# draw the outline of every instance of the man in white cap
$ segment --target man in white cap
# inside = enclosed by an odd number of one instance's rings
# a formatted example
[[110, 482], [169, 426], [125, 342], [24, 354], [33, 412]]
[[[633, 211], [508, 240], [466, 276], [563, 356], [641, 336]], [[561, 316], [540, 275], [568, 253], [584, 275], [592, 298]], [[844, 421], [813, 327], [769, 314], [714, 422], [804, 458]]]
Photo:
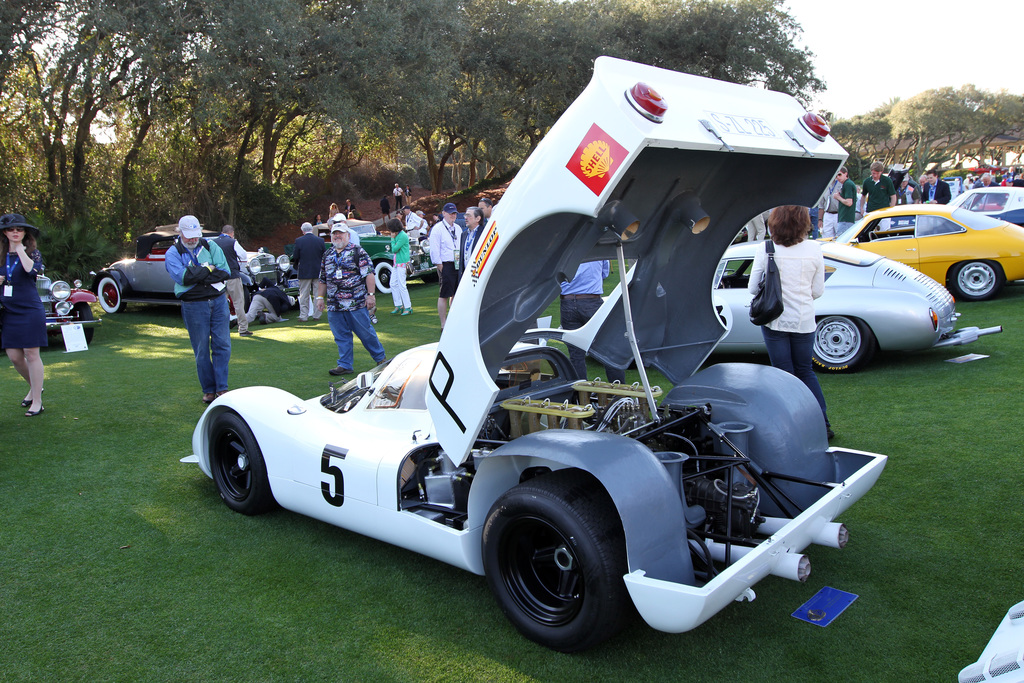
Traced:
[[350, 233], [344, 224], [335, 224], [332, 228], [331, 238], [333, 248], [326, 251], [322, 260], [316, 302], [316, 312], [321, 312], [326, 309], [328, 313], [328, 321], [339, 351], [337, 366], [329, 370], [329, 375], [338, 376], [353, 372], [353, 333], [358, 336], [364, 347], [376, 363], [384, 362], [386, 354], [371, 322], [368, 308], [375, 308], [375, 282], [372, 262], [364, 249], [350, 243]]
[[202, 238], [202, 230], [197, 217], [186, 215], [179, 220], [178, 229], [180, 237], [165, 255], [165, 268], [174, 281], [174, 295], [181, 300], [182, 314], [193, 350], [204, 403], [210, 403], [228, 390], [228, 367], [231, 350], [229, 319], [225, 282], [230, 276], [230, 268], [223, 252], [217, 244]]
[[299, 320], [304, 322], [308, 320], [312, 307], [312, 317], [316, 320], [320, 319], [321, 314], [316, 308], [315, 300], [312, 299], [313, 293], [313, 285], [318, 281], [324, 252], [326, 247], [324, 241], [313, 233], [313, 227], [308, 221], [301, 225], [302, 234], [294, 243], [291, 262], [299, 281]]
[[344, 215], [338, 212], [328, 223], [333, 233], [334, 227], [340, 227], [348, 231], [350, 235], [350, 241], [355, 246], [360, 246], [360, 240], [355, 231], [348, 227], [347, 221]]

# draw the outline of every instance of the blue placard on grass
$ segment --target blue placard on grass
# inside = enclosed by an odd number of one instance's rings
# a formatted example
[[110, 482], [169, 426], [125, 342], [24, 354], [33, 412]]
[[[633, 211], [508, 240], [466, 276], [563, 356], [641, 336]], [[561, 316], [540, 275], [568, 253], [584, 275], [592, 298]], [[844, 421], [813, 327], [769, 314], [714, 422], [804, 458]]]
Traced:
[[791, 615], [796, 618], [821, 627], [826, 627], [848, 607], [853, 601], [857, 599], [858, 595], [828, 587], [824, 587]]

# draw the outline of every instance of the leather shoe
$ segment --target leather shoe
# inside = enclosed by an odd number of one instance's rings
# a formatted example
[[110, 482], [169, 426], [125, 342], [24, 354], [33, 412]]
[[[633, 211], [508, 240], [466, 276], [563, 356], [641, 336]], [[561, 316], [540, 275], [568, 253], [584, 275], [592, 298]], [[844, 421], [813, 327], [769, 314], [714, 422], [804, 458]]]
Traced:
[[333, 376], [339, 376], [353, 373], [352, 369], [342, 367], [338, 366], [329, 370], [329, 374]]
[[44, 407], [41, 406], [39, 410], [35, 411], [29, 411], [25, 413], [26, 418], [27, 417], [32, 417], [40, 415], [44, 412]]
[[202, 398], [202, 402], [206, 404], [210, 404], [214, 401], [216, 397], [215, 393], [203, 393]]
[[253, 334], [251, 331], [245, 330], [247, 331], [241, 332], [238, 334], [241, 336], [253, 336]]

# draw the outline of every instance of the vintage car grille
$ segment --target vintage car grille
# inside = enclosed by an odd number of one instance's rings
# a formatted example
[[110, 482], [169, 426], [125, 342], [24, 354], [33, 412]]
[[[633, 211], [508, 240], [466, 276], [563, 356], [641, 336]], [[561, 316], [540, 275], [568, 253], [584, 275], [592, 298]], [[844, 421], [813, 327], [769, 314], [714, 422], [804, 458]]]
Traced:
[[255, 256], [261, 266], [261, 272], [270, 271], [275, 270], [276, 260], [272, 254], [266, 253], [260, 253]]
[[[898, 283], [916, 283], [918, 287], [913, 288], [923, 292], [932, 304], [940, 319], [944, 319], [953, 313], [955, 305], [953, 297], [942, 285], [926, 275], [904, 264], [894, 261], [887, 264], [879, 272], [878, 278], [888, 279], [894, 286]], [[884, 282], [878, 282], [878, 286], [884, 286]]]
[[36, 279], [36, 288], [41, 300], [45, 302], [51, 299], [50, 291], [52, 284], [50, 278], [43, 276], [38, 276]]

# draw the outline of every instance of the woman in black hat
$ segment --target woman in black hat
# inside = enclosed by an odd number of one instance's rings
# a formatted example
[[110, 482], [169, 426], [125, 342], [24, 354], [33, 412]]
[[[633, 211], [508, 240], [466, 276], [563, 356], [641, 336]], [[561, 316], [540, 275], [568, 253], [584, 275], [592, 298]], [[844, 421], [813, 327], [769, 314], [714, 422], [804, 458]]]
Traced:
[[39, 348], [47, 346], [45, 311], [35, 286], [36, 277], [43, 271], [42, 257], [35, 244], [40, 230], [27, 223], [21, 214], [6, 214], [0, 217], [0, 260], [3, 264], [3, 271], [0, 275], [1, 299], [3, 306], [0, 344], [21, 376], [29, 383], [30, 389], [21, 406], [28, 408], [25, 417], [38, 416], [44, 412], [41, 402], [43, 387], [43, 367]]

